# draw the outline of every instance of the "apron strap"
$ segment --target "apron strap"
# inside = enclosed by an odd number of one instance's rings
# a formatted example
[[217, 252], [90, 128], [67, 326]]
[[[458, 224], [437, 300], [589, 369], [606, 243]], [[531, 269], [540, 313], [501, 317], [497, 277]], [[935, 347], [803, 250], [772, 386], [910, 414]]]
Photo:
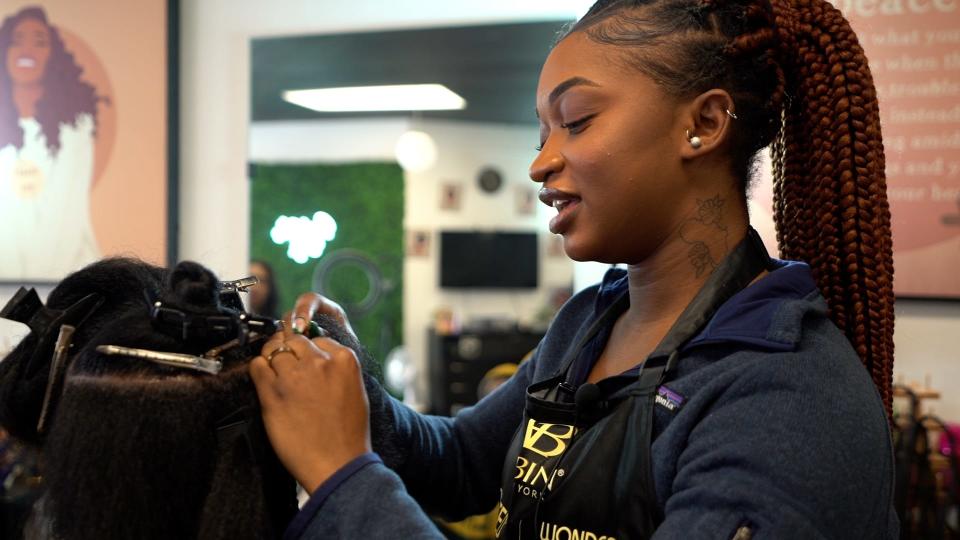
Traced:
[[661, 356], [668, 357], [696, 335], [704, 325], [708, 323], [720, 307], [733, 296], [745, 288], [763, 271], [771, 268], [771, 260], [758, 233], [750, 226], [746, 235], [721, 263], [687, 306], [649, 358]]
[[616, 299], [590, 326], [580, 337], [576, 342], [575, 346], [568, 348], [565, 357], [551, 378], [563, 376], [564, 380], [558, 387], [559, 391], [565, 393], [568, 400], [572, 400], [577, 389], [569, 380], [570, 368], [577, 359], [585, 346], [591, 340], [603, 329], [624, 312], [629, 306], [629, 298], [628, 291], [624, 291]]

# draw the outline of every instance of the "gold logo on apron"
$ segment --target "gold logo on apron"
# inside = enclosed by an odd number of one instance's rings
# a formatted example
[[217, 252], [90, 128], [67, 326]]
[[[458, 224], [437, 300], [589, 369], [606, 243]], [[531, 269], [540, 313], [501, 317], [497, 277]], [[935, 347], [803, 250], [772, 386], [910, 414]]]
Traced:
[[553, 457], [562, 454], [566, 449], [567, 443], [573, 436], [575, 432], [574, 426], [559, 424], [539, 423], [532, 419], [527, 423], [523, 444], [524, 448], [545, 457]]
[[495, 534], [498, 539], [501, 534], [503, 529], [507, 522], [509, 513], [505, 506], [501, 503], [498, 503], [497, 521], [496, 523]]

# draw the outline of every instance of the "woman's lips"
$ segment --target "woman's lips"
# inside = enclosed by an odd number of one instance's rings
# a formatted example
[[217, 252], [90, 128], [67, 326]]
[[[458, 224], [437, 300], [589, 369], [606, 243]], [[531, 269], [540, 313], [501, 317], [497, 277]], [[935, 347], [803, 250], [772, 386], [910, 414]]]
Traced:
[[574, 219], [576, 211], [580, 203], [580, 199], [575, 198], [562, 201], [557, 201], [553, 206], [558, 210], [558, 214], [551, 219], [549, 223], [549, 228], [552, 233], [557, 234], [563, 234], [569, 227], [572, 220]]
[[550, 231], [555, 234], [562, 234], [569, 227], [572, 220], [581, 201], [579, 197], [571, 193], [553, 188], [544, 187], [540, 189], [539, 197], [542, 202], [558, 210], [558, 214], [550, 220], [549, 225]]

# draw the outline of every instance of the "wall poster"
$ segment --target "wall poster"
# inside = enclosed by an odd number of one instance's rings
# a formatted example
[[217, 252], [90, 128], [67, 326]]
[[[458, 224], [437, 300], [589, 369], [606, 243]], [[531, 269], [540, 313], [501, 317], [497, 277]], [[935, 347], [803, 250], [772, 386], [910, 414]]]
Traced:
[[175, 256], [175, 176], [176, 100], [171, 88], [176, 88], [176, 1], [164, 0], [129, 2], [121, 0], [34, 0], [5, 2], [0, 10], [0, 240], [0, 282], [15, 284], [54, 282], [96, 259], [113, 255], [131, 255], [162, 265]]
[[[960, 0], [834, 0], [833, 4], [843, 12], [850, 22], [868, 59], [877, 90], [886, 161], [886, 173], [892, 222], [894, 261], [894, 291], [899, 298], [945, 299], [960, 300]], [[751, 221], [760, 232], [772, 253], [775, 240], [772, 218], [772, 189], [768, 172], [754, 191], [751, 203]]]

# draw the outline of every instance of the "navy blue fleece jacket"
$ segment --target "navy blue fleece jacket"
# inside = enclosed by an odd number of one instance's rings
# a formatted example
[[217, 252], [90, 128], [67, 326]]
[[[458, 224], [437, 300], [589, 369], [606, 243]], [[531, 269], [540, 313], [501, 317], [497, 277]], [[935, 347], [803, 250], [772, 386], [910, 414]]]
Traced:
[[[745, 523], [753, 529], [753, 539], [897, 538], [899, 525], [892, 509], [893, 463], [888, 423], [873, 383], [844, 336], [826, 317], [826, 307], [805, 264], [778, 262], [779, 268], [727, 301], [702, 331], [682, 349], [677, 369], [664, 385], [671, 393], [670, 406], [656, 406], [652, 463], [658, 503], [665, 517], [654, 537], [658, 539], [728, 539]], [[419, 415], [371, 387], [371, 425], [377, 453], [357, 458], [317, 490], [287, 531], [287, 538], [443, 538], [423, 512], [454, 518], [489, 511], [497, 502], [506, 450], [521, 421], [526, 386], [553, 375], [565, 351], [627, 284], [623, 271], [610, 271], [602, 283], [578, 294], [563, 307], [534, 355], [510, 381], [476, 405], [451, 418]]]

